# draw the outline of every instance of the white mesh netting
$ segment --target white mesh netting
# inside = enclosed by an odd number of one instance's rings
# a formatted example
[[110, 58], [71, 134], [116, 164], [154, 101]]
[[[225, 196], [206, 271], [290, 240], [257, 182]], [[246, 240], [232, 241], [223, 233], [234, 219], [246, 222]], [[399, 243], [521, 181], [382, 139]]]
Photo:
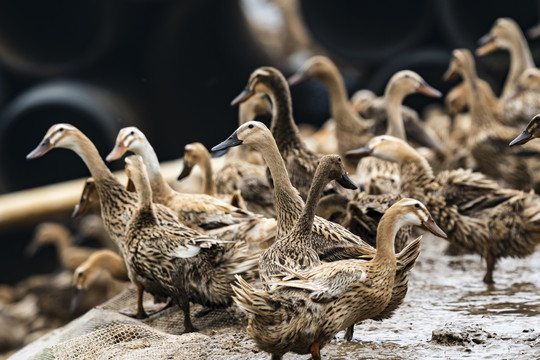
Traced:
[[[151, 358], [166, 359], [246, 359], [246, 348], [251, 349], [253, 354], [259, 352], [245, 334], [246, 318], [235, 306], [225, 309], [212, 310], [206, 314], [200, 305], [192, 306], [192, 323], [201, 331], [196, 333], [183, 334], [183, 313], [178, 307], [174, 306], [157, 313], [144, 320], [137, 320], [120, 313], [133, 311], [136, 306], [136, 295], [134, 289], [129, 289], [114, 298], [61, 328], [57, 329], [28, 345], [13, 355], [10, 359], [147, 359]], [[145, 295], [145, 308], [150, 312], [163, 307], [163, 304], [153, 304], [151, 297]]]

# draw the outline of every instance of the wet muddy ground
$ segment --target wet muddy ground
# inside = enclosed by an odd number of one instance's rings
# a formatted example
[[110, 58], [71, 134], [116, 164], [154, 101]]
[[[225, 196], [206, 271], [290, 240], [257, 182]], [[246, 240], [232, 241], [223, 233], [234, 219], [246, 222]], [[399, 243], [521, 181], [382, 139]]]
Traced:
[[[343, 331], [320, 352], [325, 359], [540, 359], [540, 251], [524, 259], [502, 259], [495, 272], [496, 284], [488, 286], [481, 281], [485, 269], [484, 264], [477, 255], [443, 256], [447, 243], [438, 239], [425, 236], [422, 245], [422, 252], [410, 278], [409, 291], [404, 303], [392, 318], [382, 322], [368, 321], [356, 326], [353, 342], [343, 342]], [[243, 316], [231, 309], [194, 319], [194, 324], [201, 329], [200, 333], [178, 335], [178, 326], [182, 323], [179, 311], [173, 308], [168, 310], [159, 319], [137, 322], [105, 307], [93, 310], [64, 329], [62, 336], [70, 332], [93, 327], [97, 319], [106, 319], [112, 323], [151, 326], [150, 330], [160, 328], [164, 333], [150, 333], [124, 343], [115, 344], [115, 349], [94, 354], [93, 358], [113, 358], [129, 354], [129, 358], [145, 358], [152, 357], [182, 359], [269, 359], [271, 355], [259, 351], [244, 331]], [[300, 355], [289, 353], [283, 359], [309, 359], [310, 355]], [[15, 358], [29, 358], [24, 352], [16, 354]], [[131, 304], [125, 306], [132, 307], [133, 294], [128, 294]], [[117, 328], [111, 327], [107, 331], [110, 335]], [[75, 358], [86, 358], [80, 352]], [[69, 348], [68, 354], [75, 353]], [[43, 353], [50, 354], [50, 349]], [[88, 336], [84, 343], [88, 344]]]

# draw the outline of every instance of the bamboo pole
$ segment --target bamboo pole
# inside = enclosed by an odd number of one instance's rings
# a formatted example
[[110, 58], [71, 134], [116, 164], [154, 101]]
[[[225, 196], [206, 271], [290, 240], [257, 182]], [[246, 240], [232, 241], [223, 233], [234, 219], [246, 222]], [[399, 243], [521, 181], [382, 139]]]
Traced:
[[[83, 178], [45, 186], [27, 190], [0, 195], [0, 231], [11, 228], [31, 224], [44, 219], [57, 215], [69, 215], [73, 210], [75, 205], [79, 202], [85, 179]], [[178, 191], [191, 192], [188, 188], [193, 186], [193, 182], [200, 182], [200, 177], [194, 177], [180, 188], [176, 184], [182, 165], [182, 160], [172, 160], [161, 164], [162, 172], [167, 182], [174, 186]], [[122, 184], [128, 182], [124, 171], [118, 171], [114, 173]]]

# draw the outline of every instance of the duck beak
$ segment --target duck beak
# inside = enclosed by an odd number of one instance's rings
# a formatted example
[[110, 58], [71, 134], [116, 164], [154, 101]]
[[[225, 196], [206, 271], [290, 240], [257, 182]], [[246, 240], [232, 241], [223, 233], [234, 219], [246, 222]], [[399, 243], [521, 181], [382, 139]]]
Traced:
[[26, 159], [29, 160], [37, 158], [42, 156], [50, 150], [54, 148], [54, 145], [51, 143], [49, 138], [44, 138], [40, 144], [32, 151], [26, 156]]
[[359, 159], [372, 155], [373, 151], [373, 149], [367, 145], [367, 146], [360, 148], [348, 151], [345, 155], [346, 158], [351, 159]]
[[347, 189], [349, 189], [356, 190], [357, 188], [356, 184], [349, 177], [347, 172], [343, 173], [341, 178], [336, 180], [341, 186]]
[[432, 233], [437, 236], [445, 239], [447, 238], [447, 234], [437, 225], [431, 217], [427, 220], [422, 222], [422, 225], [428, 230]]
[[289, 86], [293, 86], [298, 84], [305, 80], [307, 77], [307, 76], [306, 72], [301, 70], [297, 72], [287, 79]]
[[84, 291], [84, 290], [74, 287], [74, 289], [70, 305], [70, 313], [74, 313], [75, 311], [78, 307], [82, 298]]
[[115, 145], [114, 149], [110, 152], [106, 158], [106, 161], [109, 162], [119, 159], [126, 153], [128, 149], [127, 148], [123, 143], [120, 142]]
[[422, 82], [416, 91], [419, 93], [423, 94], [430, 97], [439, 98], [442, 96], [441, 92], [424, 82]]
[[532, 27], [526, 31], [527, 37], [532, 40], [540, 36], [540, 24], [539, 24]]
[[449, 82], [458, 80], [459, 76], [458, 72], [456, 71], [452, 65], [450, 65], [450, 66], [446, 72], [444, 73], [443, 78], [442, 76], [443, 81]]
[[246, 101], [250, 98], [256, 93], [250, 89], [249, 84], [248, 84], [244, 90], [232, 100], [231, 105], [232, 106], [236, 106]]
[[229, 138], [217, 145], [213, 147], [212, 147], [211, 151], [214, 152], [223, 150], [232, 147], [240, 145], [244, 142], [238, 138], [236, 131], [229, 137]]
[[33, 241], [24, 249], [24, 253], [25, 257], [29, 258], [33, 257], [36, 253], [39, 247], [35, 241]]
[[511, 147], [517, 145], [522, 145], [526, 143], [531, 140], [532, 140], [532, 134], [527, 131], [527, 129], [524, 130], [524, 131], [509, 143], [510, 148]]
[[180, 174], [177, 179], [177, 180], [181, 180], [190, 175], [191, 172], [193, 168], [193, 165], [188, 163], [186, 163], [184, 162], [184, 166]]
[[223, 150], [212, 152], [211, 157], [214, 158], [218, 158], [223, 156], [227, 154], [229, 150], [230, 149], [225, 149]]
[[483, 56], [492, 52], [498, 49], [498, 47], [495, 41], [495, 39], [492, 35], [488, 33], [480, 38], [478, 42], [481, 46], [476, 49], [475, 53], [479, 56]]

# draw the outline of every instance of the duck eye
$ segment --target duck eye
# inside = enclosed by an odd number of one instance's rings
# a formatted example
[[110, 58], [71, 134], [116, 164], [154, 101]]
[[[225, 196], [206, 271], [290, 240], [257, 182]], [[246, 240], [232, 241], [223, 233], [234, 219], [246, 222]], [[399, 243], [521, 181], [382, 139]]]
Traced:
[[133, 130], [130, 132], [130, 135], [134, 135], [135, 134]]
[[64, 129], [65, 128], [61, 127], [57, 130], [60, 132], [64, 131]]
[[416, 209], [420, 208], [420, 205], [418, 203], [415, 203], [415, 208], [418, 208]]
[[255, 125], [251, 124], [247, 126], [249, 127], [247, 128], [251, 128], [250, 129], [255, 127], [253, 126]]

